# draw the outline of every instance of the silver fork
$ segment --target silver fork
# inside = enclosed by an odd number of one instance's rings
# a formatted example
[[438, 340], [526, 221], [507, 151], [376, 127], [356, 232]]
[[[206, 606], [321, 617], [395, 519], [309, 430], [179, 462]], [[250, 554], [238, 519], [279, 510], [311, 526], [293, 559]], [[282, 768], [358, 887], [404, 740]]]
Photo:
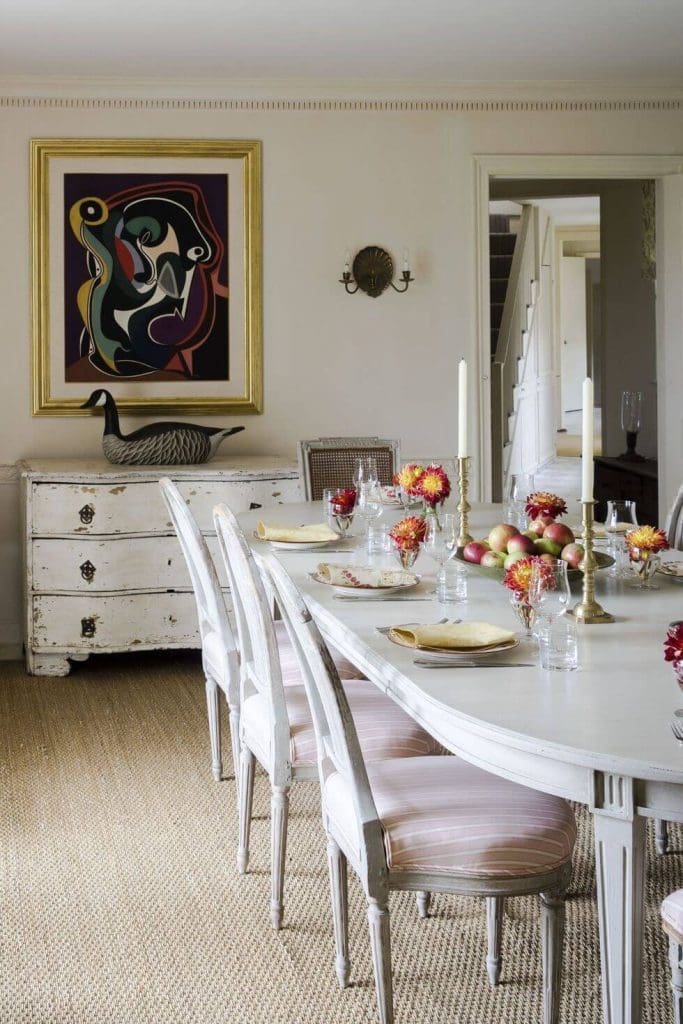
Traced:
[[679, 741], [683, 742], [683, 723], [679, 717], [674, 717], [671, 721], [670, 725], [673, 734], [675, 738]]
[[[387, 626], [379, 626], [375, 627], [376, 631], [386, 636], [396, 625], [389, 625]], [[449, 622], [448, 618], [443, 618], [434, 624], [439, 625]], [[400, 626], [409, 626], [420, 625], [416, 621], [411, 623], [401, 623]], [[455, 620], [450, 620], [454, 623], [458, 623], [463, 620], [457, 619]]]

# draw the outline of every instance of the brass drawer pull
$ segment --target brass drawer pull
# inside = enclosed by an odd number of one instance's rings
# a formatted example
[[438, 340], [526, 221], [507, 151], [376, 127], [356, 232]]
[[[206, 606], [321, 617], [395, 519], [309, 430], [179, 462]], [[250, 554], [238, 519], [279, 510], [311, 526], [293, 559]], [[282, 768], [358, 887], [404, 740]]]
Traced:
[[81, 636], [84, 638], [91, 638], [95, 636], [96, 630], [96, 621], [94, 617], [87, 617], [82, 619], [81, 620]]
[[95, 514], [95, 510], [92, 505], [86, 504], [79, 510], [78, 514], [81, 522], [86, 525], [92, 523]]
[[93, 581], [96, 572], [96, 568], [88, 559], [82, 564], [80, 566], [80, 572], [83, 579], [90, 583]]

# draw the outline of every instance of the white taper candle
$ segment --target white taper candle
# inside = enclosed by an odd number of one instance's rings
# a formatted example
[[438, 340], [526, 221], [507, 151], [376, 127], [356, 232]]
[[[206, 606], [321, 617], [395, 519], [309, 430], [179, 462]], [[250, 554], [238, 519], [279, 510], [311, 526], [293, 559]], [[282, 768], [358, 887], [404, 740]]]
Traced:
[[582, 501], [593, 501], [593, 493], [594, 469], [593, 462], [594, 436], [594, 394], [593, 383], [590, 378], [586, 378], [583, 383], [582, 435]]
[[467, 363], [465, 359], [461, 359], [459, 363], [458, 394], [458, 457], [461, 458], [467, 457], [468, 453], [467, 418]]

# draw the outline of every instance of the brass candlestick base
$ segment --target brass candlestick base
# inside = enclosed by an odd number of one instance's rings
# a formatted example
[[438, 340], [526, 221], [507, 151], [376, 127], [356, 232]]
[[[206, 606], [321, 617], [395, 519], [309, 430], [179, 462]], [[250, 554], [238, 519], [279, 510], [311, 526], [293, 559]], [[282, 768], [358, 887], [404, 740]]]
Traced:
[[595, 573], [597, 565], [593, 548], [594, 500], [582, 502], [582, 513], [584, 556], [579, 566], [583, 574], [583, 593], [582, 600], [573, 609], [572, 613], [577, 620], [586, 624], [610, 623], [615, 621], [613, 616], [602, 608], [595, 600]]
[[459, 534], [457, 540], [458, 549], [462, 549], [474, 539], [468, 532], [468, 513], [472, 509], [467, 499], [468, 491], [468, 479], [469, 457], [458, 457], [459, 503], [458, 501], [457, 510], [459, 514]]

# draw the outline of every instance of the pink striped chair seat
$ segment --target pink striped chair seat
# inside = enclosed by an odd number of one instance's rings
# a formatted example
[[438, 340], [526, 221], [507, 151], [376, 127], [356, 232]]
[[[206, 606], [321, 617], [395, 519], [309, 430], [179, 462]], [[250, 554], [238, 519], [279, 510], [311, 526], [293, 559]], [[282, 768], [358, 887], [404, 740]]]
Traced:
[[679, 889], [667, 897], [663, 902], [661, 908], [661, 916], [668, 931], [675, 933], [674, 937], [683, 946], [683, 889]]
[[[408, 715], [385, 695], [365, 680], [344, 680], [343, 686], [348, 699], [364, 756], [368, 761], [390, 758], [399, 759], [444, 753], [443, 748]], [[315, 735], [307, 697], [303, 686], [286, 686], [285, 696], [290, 727], [290, 758], [293, 766], [300, 767], [317, 764], [317, 753]], [[242, 704], [241, 721], [247, 743], [262, 763], [268, 764], [270, 735], [268, 699], [260, 693], [251, 696]]]
[[[286, 630], [284, 622], [276, 621], [275, 626], [279, 648], [283, 681], [285, 686], [302, 684], [299, 662]], [[212, 632], [206, 634], [203, 640], [203, 655], [209, 669], [215, 679], [229, 679], [229, 672], [226, 652], [217, 633]], [[358, 679], [361, 673], [343, 656], [336, 651], [332, 650], [337, 670], [341, 678]]]
[[[543, 874], [557, 868], [571, 859], [576, 833], [573, 813], [567, 802], [502, 779], [453, 757], [428, 757], [384, 761], [367, 766], [369, 781], [383, 830], [387, 864], [394, 871], [430, 872], [475, 877], [498, 878]], [[359, 850], [359, 837], [349, 789], [342, 776], [336, 773], [327, 778], [323, 793], [324, 810], [352, 850]]]

